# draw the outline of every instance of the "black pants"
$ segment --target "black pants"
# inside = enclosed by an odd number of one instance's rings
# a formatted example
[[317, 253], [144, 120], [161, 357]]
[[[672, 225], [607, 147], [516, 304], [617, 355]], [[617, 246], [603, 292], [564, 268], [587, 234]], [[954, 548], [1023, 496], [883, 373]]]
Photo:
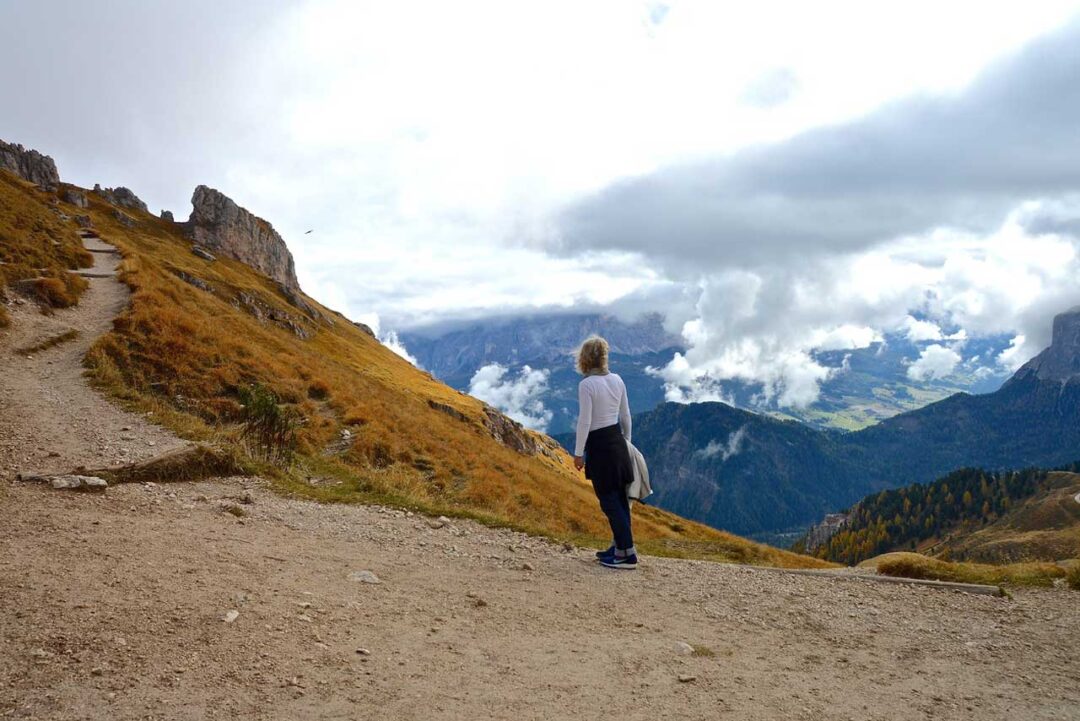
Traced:
[[633, 479], [633, 468], [627, 447], [618, 424], [589, 432], [585, 448], [585, 475], [592, 483], [601, 508], [608, 520], [612, 531], [616, 549], [627, 550], [634, 548], [631, 525], [630, 507], [626, 492]]

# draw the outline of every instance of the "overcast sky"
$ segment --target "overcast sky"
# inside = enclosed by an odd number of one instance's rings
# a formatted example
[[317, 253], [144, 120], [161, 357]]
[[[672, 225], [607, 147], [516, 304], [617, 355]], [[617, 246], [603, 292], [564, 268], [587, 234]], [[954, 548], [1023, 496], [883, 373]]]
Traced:
[[712, 398], [717, 378], [757, 380], [780, 405], [807, 403], [831, 371], [812, 359], [811, 349], [863, 347], [887, 332], [915, 331], [928, 346], [919, 368], [940, 371], [964, 359], [964, 338], [1007, 332], [1017, 340], [997, 364], [1013, 369], [1048, 342], [1051, 315], [1080, 302], [1080, 8], [1077, 2], [566, 2], [354, 2], [343, 0], [153, 1], [0, 0], [0, 137], [53, 154], [65, 181], [129, 186], [152, 206], [186, 217], [196, 184], [215, 186], [276, 226], [295, 254], [301, 283], [316, 299], [388, 331], [433, 321], [539, 310], [610, 307], [626, 314], [661, 309], [689, 348], [663, 371], [672, 399]]

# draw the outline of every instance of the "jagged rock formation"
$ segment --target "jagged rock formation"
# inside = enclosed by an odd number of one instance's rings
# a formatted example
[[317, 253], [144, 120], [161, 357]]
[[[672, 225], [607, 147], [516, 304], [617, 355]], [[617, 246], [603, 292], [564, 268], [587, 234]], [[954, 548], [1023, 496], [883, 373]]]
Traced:
[[108, 202], [116, 206], [137, 210], [144, 212], [149, 212], [146, 204], [136, 196], [134, 192], [127, 188], [122, 186], [115, 188], [107, 188], [103, 189], [99, 184], [95, 184], [93, 192], [101, 196]]
[[235, 259], [252, 267], [278, 282], [287, 290], [295, 293], [299, 291], [299, 284], [296, 278], [294, 260], [284, 241], [269, 222], [254, 215], [217, 190], [201, 185], [195, 189], [192, 199], [193, 211], [187, 223], [189, 235], [200, 245], [219, 254]]
[[171, 211], [163, 209], [160, 214], [160, 219], [170, 222], [175, 222], [173, 214]]
[[1051, 345], [1019, 369], [1006, 386], [1034, 377], [1040, 381], [1055, 381], [1063, 384], [1080, 381], [1080, 305], [1054, 317]]
[[10, 144], [0, 140], [0, 169], [5, 169], [28, 181], [35, 183], [43, 189], [52, 191], [56, 190], [60, 182], [59, 174], [54, 161], [50, 156], [43, 155], [35, 150], [25, 148], [18, 144]]

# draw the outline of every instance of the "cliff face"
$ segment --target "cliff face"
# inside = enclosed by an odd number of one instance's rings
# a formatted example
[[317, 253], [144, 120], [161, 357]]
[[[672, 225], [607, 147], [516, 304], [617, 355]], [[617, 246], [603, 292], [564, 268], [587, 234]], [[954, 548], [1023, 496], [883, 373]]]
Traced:
[[1023, 366], [1008, 383], [1012, 383], [1033, 377], [1041, 381], [1047, 381], [1065, 383], [1080, 381], [1080, 306], [1058, 315], [1054, 318], [1051, 345]]
[[189, 235], [200, 245], [246, 264], [278, 282], [288, 291], [298, 294], [299, 286], [295, 273], [294, 260], [284, 241], [268, 222], [254, 215], [217, 190], [201, 185], [196, 188], [192, 198], [193, 210], [187, 223]]
[[10, 144], [0, 140], [0, 169], [7, 169], [25, 180], [35, 183], [46, 190], [56, 190], [60, 182], [60, 178], [55, 163], [52, 158], [17, 144]]

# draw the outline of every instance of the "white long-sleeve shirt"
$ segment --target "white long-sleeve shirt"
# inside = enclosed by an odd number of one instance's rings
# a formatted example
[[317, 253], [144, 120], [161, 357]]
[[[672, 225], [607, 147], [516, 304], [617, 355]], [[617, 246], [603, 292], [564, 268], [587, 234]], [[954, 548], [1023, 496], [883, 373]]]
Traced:
[[583, 456], [587, 438], [590, 431], [610, 426], [618, 422], [627, 441], [631, 440], [631, 418], [625, 385], [620, 376], [614, 373], [603, 375], [593, 375], [585, 377], [579, 384], [579, 416], [576, 429], [575, 456]]

